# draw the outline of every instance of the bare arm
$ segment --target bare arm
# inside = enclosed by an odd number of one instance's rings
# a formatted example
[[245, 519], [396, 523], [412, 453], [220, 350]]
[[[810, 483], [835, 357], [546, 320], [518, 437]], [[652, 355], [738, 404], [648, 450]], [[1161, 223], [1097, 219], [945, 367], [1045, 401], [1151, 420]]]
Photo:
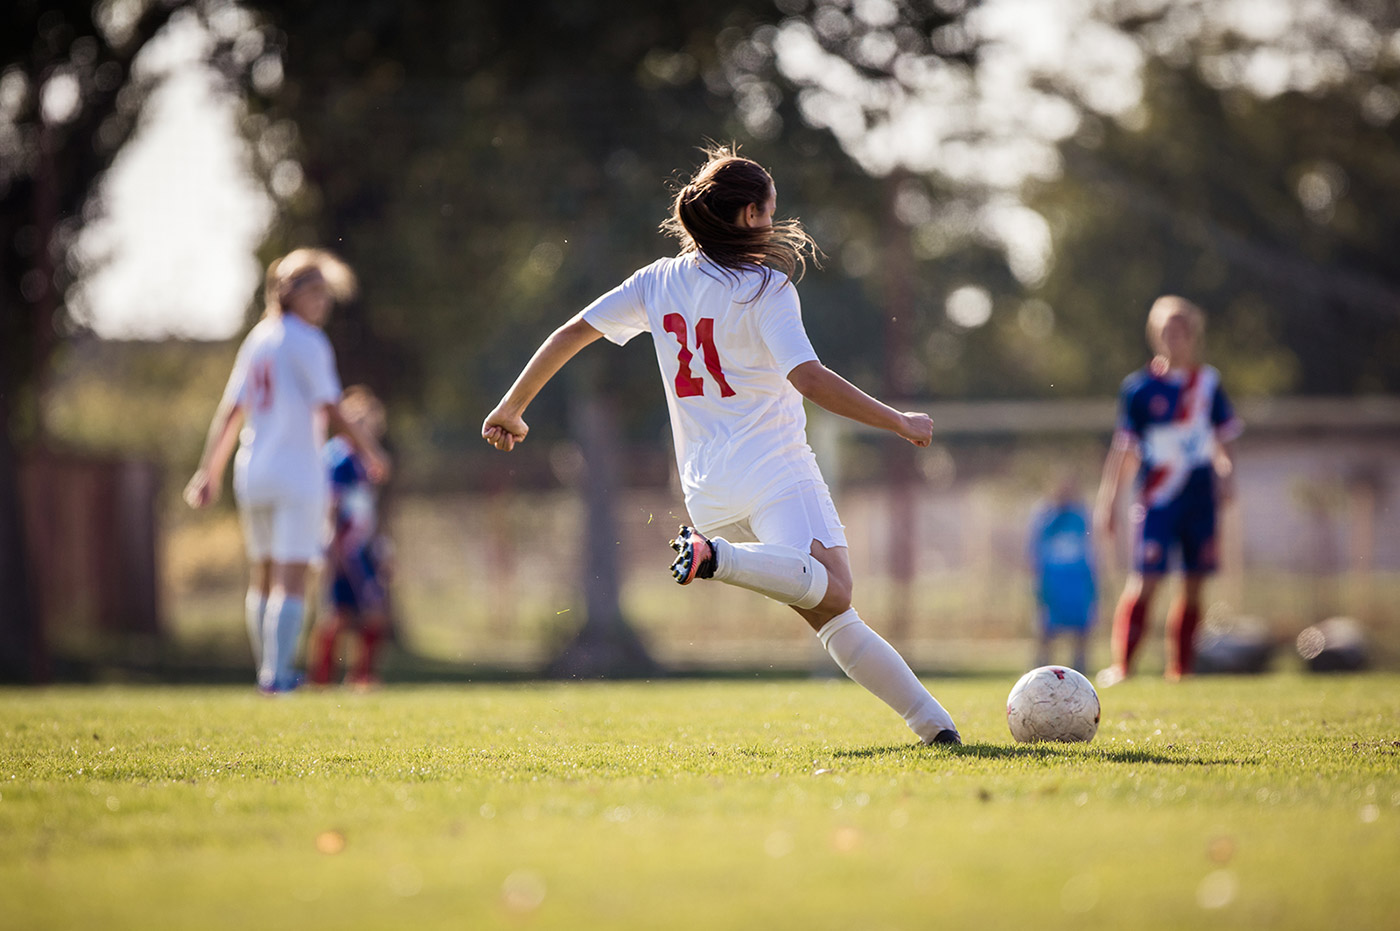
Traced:
[[1213, 457], [1213, 463], [1217, 479], [1216, 485], [1218, 501], [1225, 502], [1231, 500], [1234, 496], [1235, 490], [1234, 467], [1234, 454], [1233, 441], [1222, 441], [1217, 443], [1216, 450]]
[[483, 423], [482, 438], [499, 450], [511, 451], [516, 443], [523, 442], [530, 428], [523, 419], [524, 411], [550, 379], [578, 352], [602, 336], [601, 332], [585, 321], [580, 313], [555, 331], [542, 343], [509, 390]]
[[1137, 470], [1140, 459], [1136, 449], [1119, 435], [1115, 435], [1104, 465], [1101, 481], [1096, 498], [1093, 519], [1095, 533], [1106, 544], [1114, 537], [1116, 530], [1116, 515], [1120, 491], [1127, 478]]
[[809, 361], [796, 366], [787, 376], [794, 388], [807, 399], [828, 411], [866, 425], [893, 432], [917, 446], [928, 447], [932, 438], [932, 423], [927, 414], [916, 412], [900, 412], [872, 397], [817, 361]]
[[221, 404], [211, 423], [199, 465], [184, 489], [184, 499], [192, 508], [203, 508], [217, 500], [222, 486], [223, 473], [237, 443], [237, 437], [244, 418], [243, 406], [236, 404]]

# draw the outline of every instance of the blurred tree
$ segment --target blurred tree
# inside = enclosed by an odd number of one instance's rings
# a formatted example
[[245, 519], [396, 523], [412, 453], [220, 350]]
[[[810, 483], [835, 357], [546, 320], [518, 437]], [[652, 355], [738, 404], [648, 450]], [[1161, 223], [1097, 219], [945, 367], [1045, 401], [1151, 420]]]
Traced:
[[40, 630], [29, 592], [19, 505], [17, 451], [43, 429], [37, 407], [39, 387], [59, 333], [60, 296], [66, 283], [65, 254], [74, 226], [96, 182], [132, 129], [144, 89], [129, 82], [132, 61], [141, 47], [172, 15], [171, 4], [151, 4], [123, 23], [106, 16], [89, 0], [18, 0], [8, 5], [0, 35], [0, 604], [0, 678], [26, 680], [39, 673]]
[[1110, 124], [1065, 149], [1066, 176], [1031, 197], [1056, 229], [1056, 267], [1036, 294], [1054, 308], [1054, 342], [1074, 340], [1078, 353], [1097, 363], [1077, 370], [1046, 358], [1052, 377], [1086, 392], [1105, 392], [1146, 357], [1143, 329], [1147, 306], [1161, 292], [1185, 293], [1207, 308], [1210, 318], [1209, 343], [1232, 388], [1244, 394], [1343, 394], [1400, 391], [1400, 268], [1392, 244], [1400, 234], [1400, 179], [1394, 155], [1400, 145], [1400, 120], [1375, 124], [1356, 105], [1356, 87], [1345, 85], [1320, 93], [1287, 92], [1263, 99], [1242, 90], [1220, 90], [1207, 85], [1197, 71], [1156, 62], [1148, 70], [1145, 126], [1132, 131]]
[[[777, 0], [787, 18], [755, 30], [739, 47], [736, 67], [766, 90], [759, 114], [793, 106], [807, 125], [828, 133], [867, 173], [890, 180], [897, 218], [914, 257], [908, 367], [930, 392], [979, 396], [1081, 394], [1107, 391], [1144, 360], [1143, 321], [1149, 301], [1166, 290], [1194, 296], [1212, 311], [1212, 351], [1233, 387], [1245, 393], [1385, 391], [1400, 388], [1397, 269], [1391, 248], [1400, 186], [1393, 159], [1400, 122], [1400, 8], [1367, 0], [1330, 0], [1309, 4], [1226, 4], [1204, 0], [1100, 0], [1070, 7], [1001, 1]], [[889, 270], [867, 262], [873, 279]]]
[[[101, 176], [132, 132], [151, 87], [132, 67], [142, 48], [177, 14], [210, 15], [231, 4], [226, 0], [131, 0], [14, 0], [6, 6], [0, 30], [0, 606], [0, 678], [23, 679], [34, 677], [41, 639], [35, 607], [29, 594], [18, 495], [18, 451], [41, 440], [45, 429], [39, 404], [49, 363], [66, 327], [62, 297], [70, 281], [67, 253], [86, 212], [102, 209], [93, 197]], [[228, 63], [230, 44], [216, 43], [211, 55]]]

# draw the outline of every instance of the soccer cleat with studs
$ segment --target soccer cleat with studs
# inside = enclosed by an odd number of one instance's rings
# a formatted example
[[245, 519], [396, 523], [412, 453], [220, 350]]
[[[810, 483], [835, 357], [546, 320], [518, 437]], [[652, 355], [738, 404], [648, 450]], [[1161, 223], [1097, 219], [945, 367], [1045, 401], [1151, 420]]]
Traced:
[[674, 579], [681, 585], [687, 585], [696, 578], [711, 578], [715, 570], [715, 558], [714, 549], [709, 540], [693, 528], [682, 525], [677, 537], [671, 542], [671, 546], [678, 554], [670, 568]]
[[959, 734], [955, 730], [947, 729], [943, 729], [928, 742], [929, 745], [936, 744], [947, 744], [962, 745], [962, 741]]

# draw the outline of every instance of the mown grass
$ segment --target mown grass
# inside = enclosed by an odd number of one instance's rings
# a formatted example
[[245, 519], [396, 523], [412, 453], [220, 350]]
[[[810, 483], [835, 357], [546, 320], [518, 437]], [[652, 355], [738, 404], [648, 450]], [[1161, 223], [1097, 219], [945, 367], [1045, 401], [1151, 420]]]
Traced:
[[1105, 692], [1102, 731], [1089, 746], [1015, 746], [1001, 716], [1009, 677], [942, 679], [929, 683], [959, 720], [967, 747], [918, 748], [893, 714], [845, 680], [729, 681], [397, 687], [366, 695], [335, 691], [267, 701], [246, 688], [113, 687], [0, 692], [0, 928], [929, 928], [1394, 928], [1400, 890], [1400, 675], [1321, 677], [1283, 674], [1257, 678], [1209, 678], [1175, 686], [1144, 677]]

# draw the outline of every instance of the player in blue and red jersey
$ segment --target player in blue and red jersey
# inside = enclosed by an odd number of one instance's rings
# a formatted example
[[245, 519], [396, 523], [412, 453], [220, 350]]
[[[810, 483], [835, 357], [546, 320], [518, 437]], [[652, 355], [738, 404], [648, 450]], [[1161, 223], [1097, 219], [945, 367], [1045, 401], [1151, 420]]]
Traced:
[[[342, 434], [326, 443], [323, 454], [331, 486], [331, 538], [326, 552], [327, 594], [331, 609], [313, 635], [309, 673], [312, 684], [325, 685], [331, 681], [340, 634], [353, 630], [359, 635], [360, 648], [357, 662], [346, 678], [347, 684], [362, 688], [377, 685], [375, 661], [379, 647], [388, 632], [387, 543], [378, 533], [377, 496], [364, 461]], [[339, 406], [343, 419], [378, 441], [385, 432], [383, 404], [363, 385], [348, 388]]]
[[1148, 316], [1147, 335], [1156, 355], [1149, 366], [1130, 375], [1122, 385], [1117, 429], [1106, 461], [1095, 511], [1095, 525], [1104, 541], [1114, 534], [1119, 490], [1130, 473], [1136, 472], [1136, 497], [1131, 512], [1135, 538], [1134, 567], [1115, 611], [1112, 635], [1113, 665], [1099, 673], [1100, 685], [1112, 685], [1129, 675], [1157, 587], [1169, 568], [1169, 557], [1178, 552], [1184, 584], [1168, 616], [1166, 677], [1174, 680], [1191, 673], [1203, 582], [1218, 566], [1216, 503], [1229, 499], [1233, 490], [1233, 461], [1230, 444], [1242, 429], [1220, 384], [1219, 371], [1199, 361], [1205, 318], [1200, 308], [1181, 297], [1163, 296], [1155, 302]]

